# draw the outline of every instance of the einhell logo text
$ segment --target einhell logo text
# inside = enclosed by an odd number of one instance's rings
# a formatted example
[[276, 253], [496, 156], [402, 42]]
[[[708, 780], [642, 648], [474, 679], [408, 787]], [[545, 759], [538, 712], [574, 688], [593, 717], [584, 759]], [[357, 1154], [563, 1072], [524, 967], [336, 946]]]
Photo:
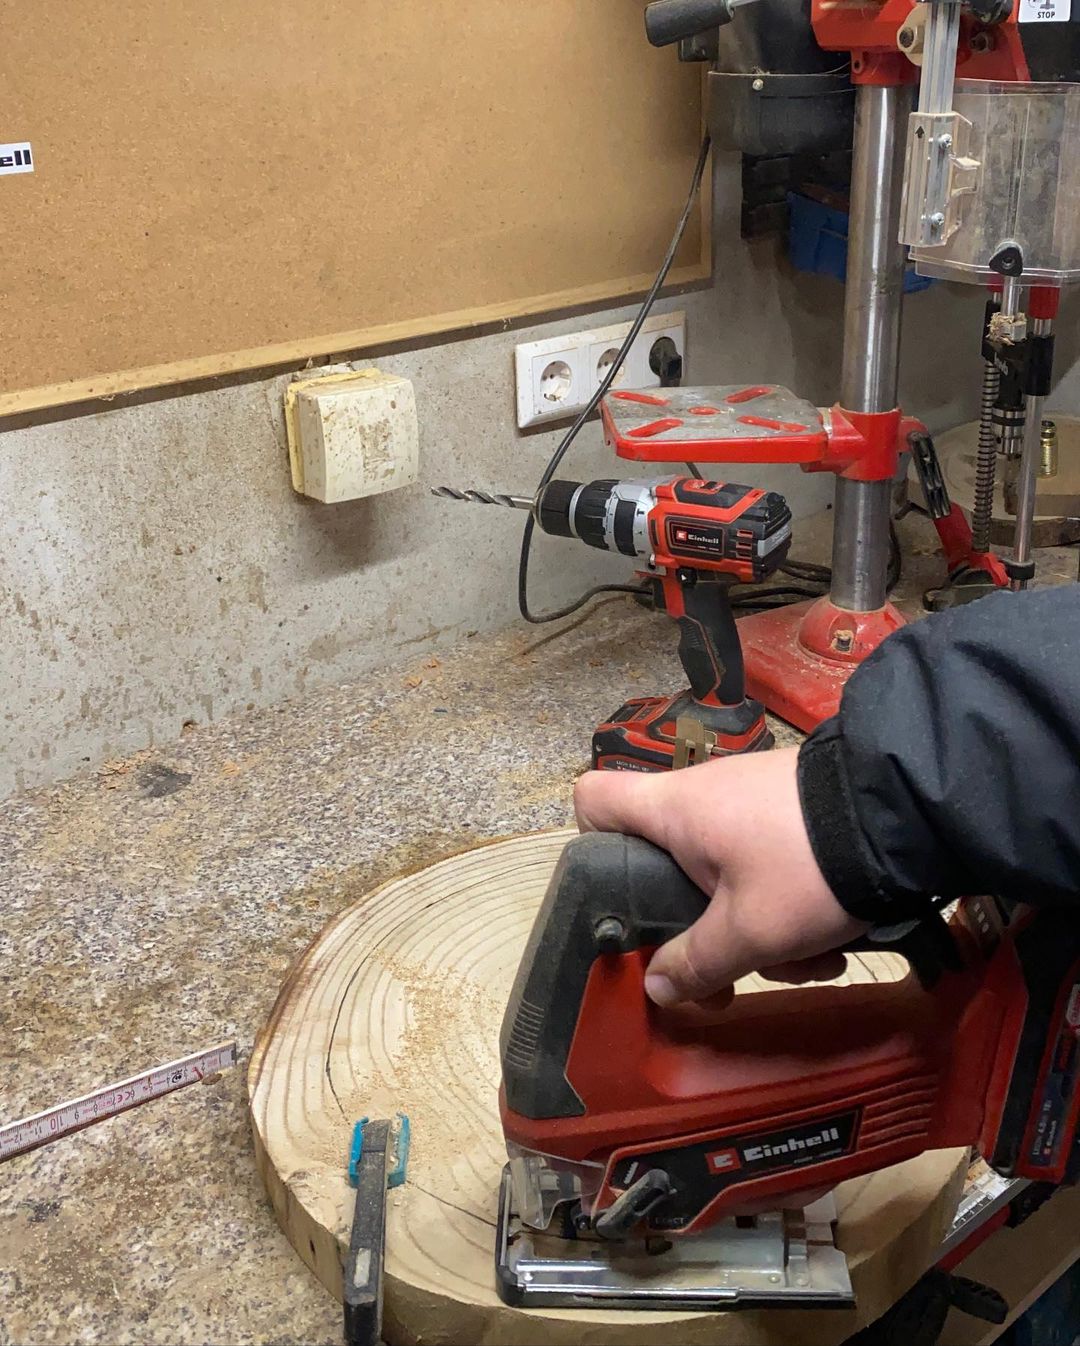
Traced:
[[0, 144], [0, 175], [30, 173], [34, 171], [34, 165], [30, 143], [20, 142], [16, 143]]
[[766, 1171], [817, 1163], [848, 1153], [853, 1146], [857, 1133], [858, 1111], [834, 1116], [815, 1123], [797, 1125], [788, 1129], [729, 1138], [726, 1147], [704, 1150], [704, 1157], [709, 1173], [720, 1180], [740, 1181]]
[[746, 1163], [754, 1163], [760, 1160], [792, 1154], [840, 1141], [840, 1132], [835, 1126], [820, 1130], [816, 1133], [802, 1137], [795, 1135], [790, 1136], [773, 1144], [764, 1144], [747, 1147], [743, 1152]]

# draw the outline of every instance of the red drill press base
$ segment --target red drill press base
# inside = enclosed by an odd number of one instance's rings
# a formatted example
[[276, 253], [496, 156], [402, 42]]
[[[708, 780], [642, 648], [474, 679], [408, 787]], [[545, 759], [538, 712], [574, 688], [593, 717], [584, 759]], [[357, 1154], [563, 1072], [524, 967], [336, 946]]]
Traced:
[[872, 612], [853, 612], [836, 607], [827, 597], [807, 603], [796, 604], [742, 618], [738, 623], [746, 667], [747, 693], [770, 711], [806, 733], [836, 713], [845, 684], [856, 667], [906, 621], [892, 603]]

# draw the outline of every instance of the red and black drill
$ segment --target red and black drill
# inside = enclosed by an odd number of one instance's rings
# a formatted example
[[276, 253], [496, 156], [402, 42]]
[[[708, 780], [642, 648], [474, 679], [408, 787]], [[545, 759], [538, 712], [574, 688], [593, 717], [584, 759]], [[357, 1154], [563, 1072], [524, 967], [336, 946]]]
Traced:
[[647, 480], [550, 481], [534, 498], [437, 488], [434, 493], [443, 497], [529, 510], [542, 531], [643, 561], [640, 573], [657, 608], [672, 617], [680, 627], [679, 656], [690, 687], [676, 695], [629, 699], [595, 731], [592, 748], [595, 769], [661, 771], [705, 758], [766, 749], [773, 745], [761, 704], [746, 697], [742, 651], [728, 591], [734, 583], [760, 583], [784, 563], [791, 543], [791, 511], [781, 494], [745, 486], [681, 476]]

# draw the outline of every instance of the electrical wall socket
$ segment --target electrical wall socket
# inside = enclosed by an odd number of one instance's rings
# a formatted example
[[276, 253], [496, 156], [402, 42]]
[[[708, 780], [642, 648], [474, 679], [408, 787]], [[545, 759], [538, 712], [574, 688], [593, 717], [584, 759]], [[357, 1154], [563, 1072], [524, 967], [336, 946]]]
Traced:
[[415, 483], [419, 474], [419, 426], [413, 386], [407, 379], [368, 368], [358, 370], [341, 365], [308, 372], [292, 381], [285, 391], [285, 415], [294, 489], [326, 504], [371, 496]]
[[[569, 418], [581, 412], [601, 383], [632, 325], [627, 323], [517, 345], [515, 353], [517, 392], [517, 425], [522, 429]], [[635, 341], [614, 386], [643, 388], [659, 386], [660, 380], [650, 367], [650, 355], [656, 342], [666, 336], [672, 340], [681, 357], [686, 355], [686, 316], [684, 312], [651, 315]]]

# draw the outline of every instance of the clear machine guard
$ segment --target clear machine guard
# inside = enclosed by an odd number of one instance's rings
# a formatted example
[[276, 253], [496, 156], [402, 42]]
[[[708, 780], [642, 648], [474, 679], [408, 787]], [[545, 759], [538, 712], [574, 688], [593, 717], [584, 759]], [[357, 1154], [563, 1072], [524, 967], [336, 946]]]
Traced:
[[[989, 262], [1005, 244], [1018, 244], [1023, 254], [1023, 281], [1057, 286], [1080, 280], [1080, 85], [1067, 83], [1022, 83], [958, 80], [953, 93], [953, 109], [963, 126], [963, 156], [966, 161], [962, 194], [956, 196], [956, 227], [942, 243], [911, 248], [918, 274], [945, 279], [981, 283], [996, 278]], [[918, 190], [909, 173], [908, 191]]]

